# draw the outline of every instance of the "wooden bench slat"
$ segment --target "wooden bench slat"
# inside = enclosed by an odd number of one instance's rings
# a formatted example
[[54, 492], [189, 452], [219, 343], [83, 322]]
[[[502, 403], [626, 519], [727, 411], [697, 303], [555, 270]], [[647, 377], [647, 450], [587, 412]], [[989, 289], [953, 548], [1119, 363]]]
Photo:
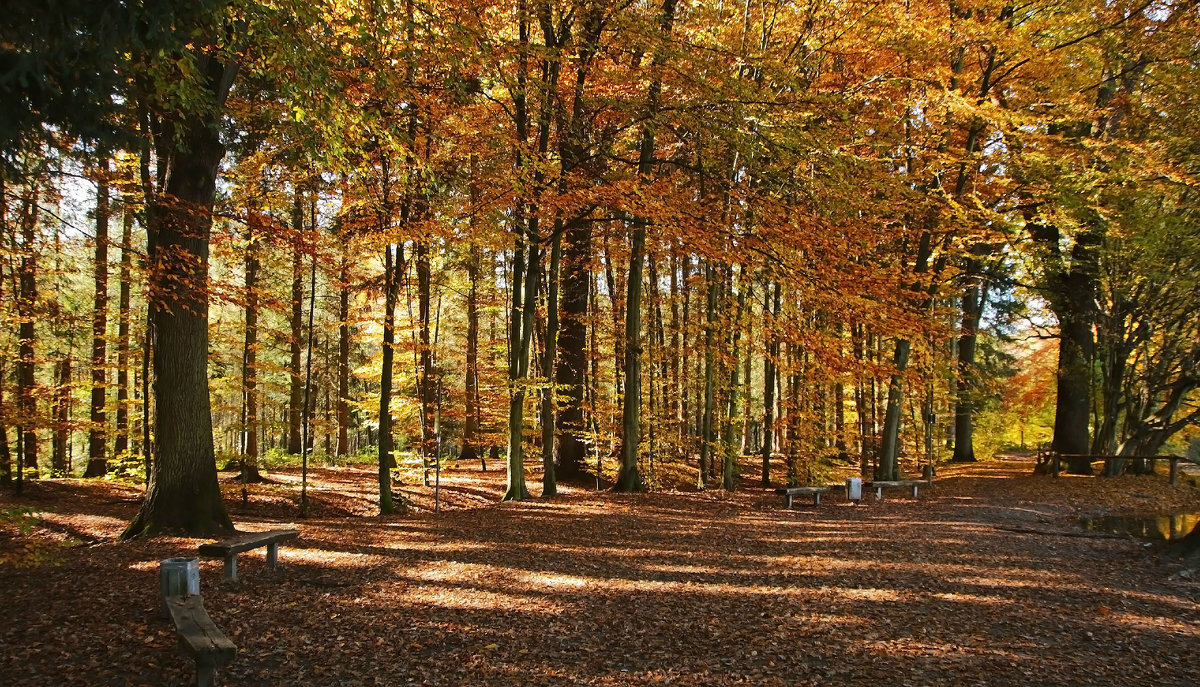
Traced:
[[236, 655], [236, 646], [219, 630], [205, 611], [201, 596], [176, 597], [168, 600], [167, 606], [178, 633], [180, 649], [196, 660], [201, 684], [211, 684], [212, 675], [214, 670], [228, 665]]
[[1058, 477], [1061, 470], [1061, 463], [1064, 459], [1068, 461], [1075, 460], [1086, 460], [1090, 462], [1103, 462], [1107, 465], [1111, 461], [1129, 461], [1136, 460], [1149, 461], [1164, 460], [1169, 461], [1169, 482], [1172, 486], [1178, 483], [1178, 463], [1186, 458], [1176, 455], [1148, 456], [1126, 456], [1095, 454], [1069, 454], [1050, 451], [1039, 456], [1039, 460], [1043, 457], [1051, 463], [1053, 477]]
[[279, 542], [299, 537], [299, 530], [287, 529], [240, 533], [226, 539], [199, 545], [198, 550], [202, 556], [224, 558], [225, 580], [231, 582], [237, 582], [237, 554], [267, 546], [267, 567], [273, 571], [277, 563]]
[[203, 544], [199, 546], [199, 553], [206, 556], [219, 557], [240, 553], [271, 544], [299, 537], [299, 530], [269, 530], [271, 531], [241, 533], [220, 541]]
[[822, 494], [828, 491], [830, 487], [826, 486], [808, 486], [804, 487], [781, 487], [774, 490], [778, 494], [784, 496], [785, 500], [785, 507], [789, 509], [792, 507], [793, 497], [799, 495], [811, 495], [814, 499], [814, 505], [820, 505], [820, 499]]
[[884, 488], [912, 488], [913, 498], [917, 497], [920, 486], [926, 486], [930, 483], [922, 480], [875, 480], [873, 481], [864, 482], [863, 487], [869, 489], [875, 489], [877, 500], [882, 499], [882, 492]]

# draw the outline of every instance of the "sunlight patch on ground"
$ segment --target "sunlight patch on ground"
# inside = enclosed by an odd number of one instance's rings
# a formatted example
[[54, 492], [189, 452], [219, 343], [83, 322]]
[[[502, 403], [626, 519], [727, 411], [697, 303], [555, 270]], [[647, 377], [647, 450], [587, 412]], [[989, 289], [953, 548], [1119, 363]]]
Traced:
[[889, 589], [867, 588], [823, 588], [822, 592], [827, 591], [844, 600], [853, 601], [894, 602], [903, 600], [906, 595], [900, 593], [895, 590]]
[[281, 547], [279, 557], [282, 564], [299, 561], [325, 566], [329, 565], [346, 568], [365, 568], [384, 563], [387, 559], [377, 555], [349, 553], [338, 551], [327, 551], [319, 549], [310, 549], [288, 548]]
[[997, 597], [965, 593], [949, 592], [951, 593], [934, 593], [929, 596], [935, 599], [959, 603], [965, 603], [989, 605], [1011, 605], [1015, 603], [1014, 601]]
[[1200, 624], [1183, 622], [1174, 618], [1144, 615], [1126, 612], [1113, 612], [1104, 607], [1100, 607], [1100, 615], [1110, 621], [1140, 631], [1152, 631], [1183, 636], [1191, 636], [1200, 639]]

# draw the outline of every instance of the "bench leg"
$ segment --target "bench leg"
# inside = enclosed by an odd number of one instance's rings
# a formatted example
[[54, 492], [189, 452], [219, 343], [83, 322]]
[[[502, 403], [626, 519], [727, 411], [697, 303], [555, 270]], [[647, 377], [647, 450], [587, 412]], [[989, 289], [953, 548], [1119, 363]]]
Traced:
[[273, 571], [276, 569], [278, 561], [278, 543], [273, 542], [267, 545], [266, 563], [268, 570]]
[[815, 492], [814, 495], [814, 503], [815, 507], [820, 505], [820, 500], [821, 496], [820, 492]]
[[876, 491], [877, 501], [882, 499], [882, 487], [877, 487]]
[[792, 495], [788, 494], [789, 495], [785, 495], [785, 509], [792, 509], [792, 503], [793, 499]]
[[912, 488], [912, 496], [915, 500], [918, 496], [918, 487], [919, 486], [915, 485]]
[[216, 683], [215, 676], [215, 666], [208, 663], [197, 663], [197, 687], [215, 687]]
[[236, 554], [231, 554], [224, 559], [224, 580], [230, 582], [237, 582], [237, 559]]

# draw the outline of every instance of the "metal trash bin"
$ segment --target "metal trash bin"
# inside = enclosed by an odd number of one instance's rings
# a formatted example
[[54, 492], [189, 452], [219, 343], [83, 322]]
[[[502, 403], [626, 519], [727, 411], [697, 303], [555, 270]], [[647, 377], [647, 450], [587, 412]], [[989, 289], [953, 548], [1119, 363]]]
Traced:
[[160, 562], [160, 609], [165, 617], [169, 617], [166, 604], [168, 599], [183, 596], [192, 596], [200, 594], [200, 584], [198, 558], [192, 557], [179, 557], [166, 559]]
[[852, 501], [857, 504], [862, 500], [862, 490], [863, 480], [858, 477], [852, 477], [846, 479], [845, 487], [847, 500]]

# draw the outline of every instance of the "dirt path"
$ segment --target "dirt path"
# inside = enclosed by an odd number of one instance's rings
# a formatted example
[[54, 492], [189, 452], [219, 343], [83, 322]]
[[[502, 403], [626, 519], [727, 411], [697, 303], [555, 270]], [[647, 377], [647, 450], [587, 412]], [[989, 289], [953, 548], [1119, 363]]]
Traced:
[[[405, 489], [418, 513], [386, 519], [371, 516], [370, 471], [350, 469], [318, 471], [314, 492], [317, 516], [297, 523], [304, 533], [296, 546], [282, 550], [283, 572], [272, 579], [260, 555], [243, 555], [240, 587], [222, 585], [219, 561], [202, 561], [202, 590], [211, 616], [239, 647], [239, 656], [222, 677], [223, 685], [526, 684], [541, 685], [724, 684], [1051, 685], [1194, 685], [1200, 683], [1200, 582], [1172, 576], [1181, 566], [1156, 548], [1128, 538], [1083, 536], [1076, 517], [1106, 511], [1161, 511], [1200, 506], [1200, 492], [1190, 486], [1169, 488], [1163, 478], [1031, 478], [1028, 462], [998, 461], [943, 470], [935, 487], [916, 501], [895, 493], [857, 507], [838, 497], [786, 512], [777, 496], [757, 487], [729, 496], [715, 492], [621, 496], [567, 488], [556, 500], [497, 505], [503, 474], [450, 471], [443, 485], [449, 508], [434, 515], [424, 488]], [[137, 506], [137, 490], [98, 483], [61, 482], [36, 484], [27, 502], [45, 514], [23, 534], [11, 523], [0, 529], [0, 685], [183, 685], [192, 667], [174, 653], [174, 630], [155, 615], [157, 560], [194, 551], [195, 540], [173, 539], [119, 544], [113, 540]], [[249, 529], [295, 522], [287, 474], [277, 484], [255, 488], [248, 507], [232, 502], [235, 521]], [[16, 505], [6, 494], [0, 508]]]

